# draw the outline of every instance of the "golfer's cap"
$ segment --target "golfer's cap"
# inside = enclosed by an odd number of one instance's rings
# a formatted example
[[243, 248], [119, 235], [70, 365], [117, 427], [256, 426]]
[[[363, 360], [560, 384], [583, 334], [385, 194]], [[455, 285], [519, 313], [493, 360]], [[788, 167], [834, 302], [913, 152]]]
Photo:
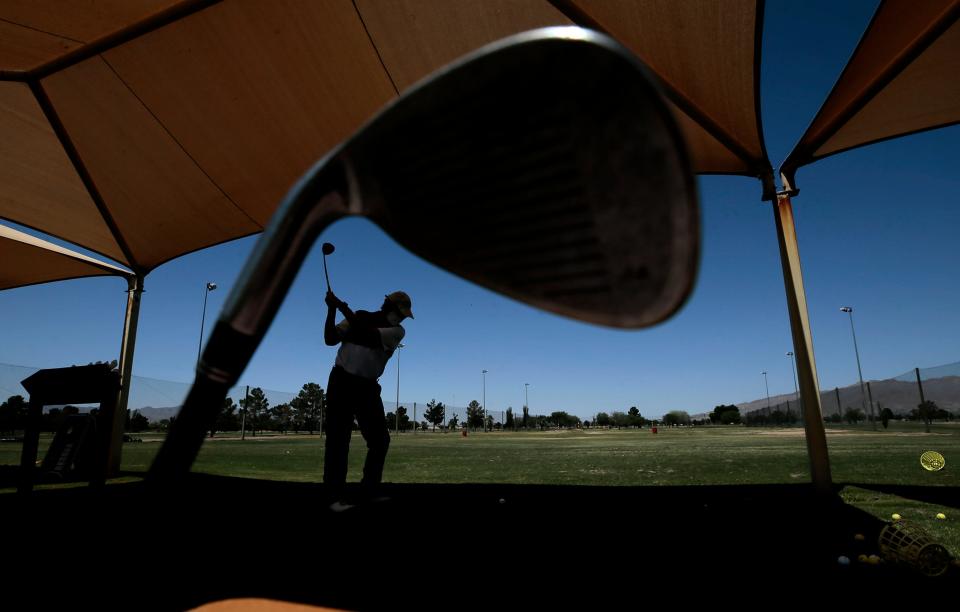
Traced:
[[412, 305], [410, 297], [404, 291], [396, 291], [386, 296], [384, 296], [396, 306], [400, 313], [409, 318], [413, 319], [414, 317], [411, 308]]

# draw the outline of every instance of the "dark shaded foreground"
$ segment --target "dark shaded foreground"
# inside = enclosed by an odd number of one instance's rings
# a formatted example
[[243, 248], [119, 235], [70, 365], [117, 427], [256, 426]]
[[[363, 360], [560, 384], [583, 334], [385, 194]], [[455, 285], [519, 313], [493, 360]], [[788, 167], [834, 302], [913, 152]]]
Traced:
[[[868, 565], [857, 561], [858, 554], [878, 553], [877, 538], [884, 523], [832, 496], [821, 500], [808, 485], [654, 487], [649, 488], [498, 485], [386, 485], [390, 500], [332, 514], [320, 485], [235, 479], [194, 474], [177, 490], [152, 490], [142, 483], [109, 486], [99, 491], [84, 489], [36, 491], [29, 497], [0, 496], [4, 538], [2, 603], [40, 610], [62, 605], [77, 609], [180, 610], [226, 598], [263, 597], [349, 609], [606, 609], [639, 608], [668, 597], [672, 604], [727, 601], [778, 607], [799, 601], [886, 601], [889, 597], [914, 600], [956, 591], [960, 570], [954, 565], [945, 576], [929, 578], [892, 564]], [[841, 554], [852, 559], [848, 567], [837, 563]]]

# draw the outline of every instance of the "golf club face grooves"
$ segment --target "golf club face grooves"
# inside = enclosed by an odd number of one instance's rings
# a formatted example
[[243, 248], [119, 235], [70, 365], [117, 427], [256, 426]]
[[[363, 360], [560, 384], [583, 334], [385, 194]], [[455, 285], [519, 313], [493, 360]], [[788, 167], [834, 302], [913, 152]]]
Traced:
[[698, 258], [699, 222], [694, 179], [679, 132], [656, 86], [638, 62], [604, 36], [589, 40], [560, 39], [546, 35], [483, 53], [429, 80], [397, 102], [345, 148], [345, 155], [356, 175], [362, 211], [407, 249], [440, 267], [516, 299], [579, 320], [619, 327], [643, 327], [665, 319], [678, 309], [692, 288]]

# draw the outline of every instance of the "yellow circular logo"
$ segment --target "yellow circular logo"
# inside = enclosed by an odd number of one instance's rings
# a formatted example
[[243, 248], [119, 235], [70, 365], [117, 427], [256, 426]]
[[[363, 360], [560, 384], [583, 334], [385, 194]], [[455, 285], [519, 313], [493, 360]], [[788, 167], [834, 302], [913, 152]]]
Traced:
[[945, 459], [939, 452], [933, 451], [926, 451], [921, 456], [920, 461], [923, 468], [929, 471], [938, 471], [944, 468], [945, 464]]

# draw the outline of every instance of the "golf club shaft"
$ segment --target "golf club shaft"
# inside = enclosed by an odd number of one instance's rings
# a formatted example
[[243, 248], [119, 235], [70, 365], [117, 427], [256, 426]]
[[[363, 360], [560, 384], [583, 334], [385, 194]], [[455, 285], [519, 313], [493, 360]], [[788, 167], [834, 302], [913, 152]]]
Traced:
[[194, 384], [152, 465], [148, 477], [149, 482], [164, 483], [179, 480], [187, 473], [202, 445], [206, 432], [212, 425], [229, 390], [238, 380], [263, 338], [316, 238], [329, 225], [346, 214], [346, 187], [343, 167], [339, 160], [325, 158], [316, 164], [290, 191], [261, 237], [227, 300], [198, 364]]
[[323, 257], [324, 270], [327, 289], [329, 293], [331, 291], [329, 278], [327, 269], [326, 260], [326, 254], [324, 254]]

